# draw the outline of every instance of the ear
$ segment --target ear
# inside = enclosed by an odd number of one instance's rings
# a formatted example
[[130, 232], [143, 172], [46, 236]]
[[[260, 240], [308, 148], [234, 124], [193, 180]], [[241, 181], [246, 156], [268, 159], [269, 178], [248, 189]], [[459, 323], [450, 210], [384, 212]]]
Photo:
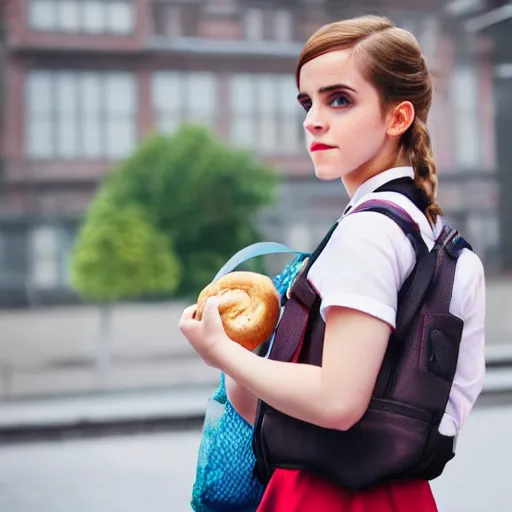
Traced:
[[410, 101], [404, 101], [391, 108], [388, 117], [388, 125], [387, 134], [392, 137], [400, 136], [405, 133], [414, 121], [415, 115], [415, 109], [413, 105]]

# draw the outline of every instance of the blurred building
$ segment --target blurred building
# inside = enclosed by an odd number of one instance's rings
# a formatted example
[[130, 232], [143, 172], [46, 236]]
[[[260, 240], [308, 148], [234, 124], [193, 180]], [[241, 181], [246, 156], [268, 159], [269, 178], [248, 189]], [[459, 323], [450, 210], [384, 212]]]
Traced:
[[103, 174], [135, 148], [139, 140], [153, 130], [174, 130], [182, 120], [200, 121], [211, 127], [228, 142], [251, 147], [287, 176], [279, 205], [263, 220], [268, 234], [303, 250], [311, 247], [342, 211], [347, 201], [341, 186], [316, 181], [303, 142], [302, 128], [303, 114], [295, 99], [294, 66], [304, 40], [319, 26], [335, 19], [368, 13], [385, 14], [418, 37], [436, 78], [436, 96], [430, 122], [441, 181], [440, 200], [447, 216], [470, 238], [489, 268], [499, 268], [499, 235], [491, 41], [485, 34], [468, 31], [460, 19], [487, 9], [486, 3], [475, 0], [388, 0], [350, 1], [318, 0], [20, 0], [9, 2], [3, 14], [8, 28], [0, 42], [1, 83], [0, 199], [0, 300], [3, 304], [18, 305], [70, 300], [72, 295], [68, 287], [68, 257], [79, 220]]
[[503, 269], [512, 270], [512, 202], [509, 195], [512, 190], [512, 173], [511, 169], [512, 155], [512, 58], [512, 2], [501, 0], [494, 0], [486, 2], [480, 2], [480, 8], [469, 17], [466, 14], [464, 26], [467, 32], [473, 34], [475, 40], [486, 40], [490, 50], [487, 56], [491, 63], [494, 95], [495, 99], [495, 124], [496, 140], [495, 140], [497, 159], [496, 177], [500, 191], [499, 204], [501, 259]]

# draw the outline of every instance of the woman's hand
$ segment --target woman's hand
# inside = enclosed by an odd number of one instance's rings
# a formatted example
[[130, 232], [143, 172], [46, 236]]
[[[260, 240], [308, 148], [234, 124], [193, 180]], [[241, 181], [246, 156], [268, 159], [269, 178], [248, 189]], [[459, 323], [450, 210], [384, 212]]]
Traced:
[[219, 362], [218, 356], [219, 350], [224, 343], [233, 343], [228, 337], [224, 329], [218, 308], [219, 302], [218, 298], [212, 297], [208, 299], [205, 305], [201, 321], [196, 320], [194, 317], [197, 305], [191, 306], [185, 309], [179, 322], [179, 328], [202, 359], [209, 365], [218, 368]]

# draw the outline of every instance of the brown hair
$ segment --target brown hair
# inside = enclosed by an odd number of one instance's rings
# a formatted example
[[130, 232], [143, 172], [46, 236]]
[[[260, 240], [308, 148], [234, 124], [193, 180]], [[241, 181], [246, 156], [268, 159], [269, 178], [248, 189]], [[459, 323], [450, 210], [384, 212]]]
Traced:
[[410, 101], [415, 107], [415, 118], [413, 124], [402, 136], [400, 142], [400, 155], [406, 152], [415, 171], [415, 184], [423, 192], [428, 204], [426, 216], [433, 225], [442, 211], [436, 201], [437, 183], [436, 168], [433, 157], [430, 137], [427, 126], [427, 120], [432, 101], [433, 87], [432, 79], [422, 52], [416, 39], [410, 32], [396, 27], [386, 17], [366, 16], [331, 23], [322, 27], [309, 38], [300, 54], [296, 70], [296, 80], [299, 87], [300, 70], [305, 63], [323, 54], [340, 49], [352, 48], [362, 73], [368, 81], [374, 85], [379, 93], [383, 110], [402, 101]]

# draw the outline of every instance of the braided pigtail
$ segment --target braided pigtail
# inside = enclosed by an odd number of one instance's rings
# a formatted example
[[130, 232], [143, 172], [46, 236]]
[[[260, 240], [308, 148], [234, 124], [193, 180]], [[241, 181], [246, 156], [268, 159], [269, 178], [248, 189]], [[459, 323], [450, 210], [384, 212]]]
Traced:
[[415, 185], [423, 192], [428, 205], [426, 212], [427, 217], [432, 226], [435, 224], [442, 211], [436, 200], [438, 180], [436, 173], [436, 166], [433, 157], [430, 136], [426, 124], [416, 117], [407, 138], [409, 154], [411, 159], [411, 163], [415, 172]]

